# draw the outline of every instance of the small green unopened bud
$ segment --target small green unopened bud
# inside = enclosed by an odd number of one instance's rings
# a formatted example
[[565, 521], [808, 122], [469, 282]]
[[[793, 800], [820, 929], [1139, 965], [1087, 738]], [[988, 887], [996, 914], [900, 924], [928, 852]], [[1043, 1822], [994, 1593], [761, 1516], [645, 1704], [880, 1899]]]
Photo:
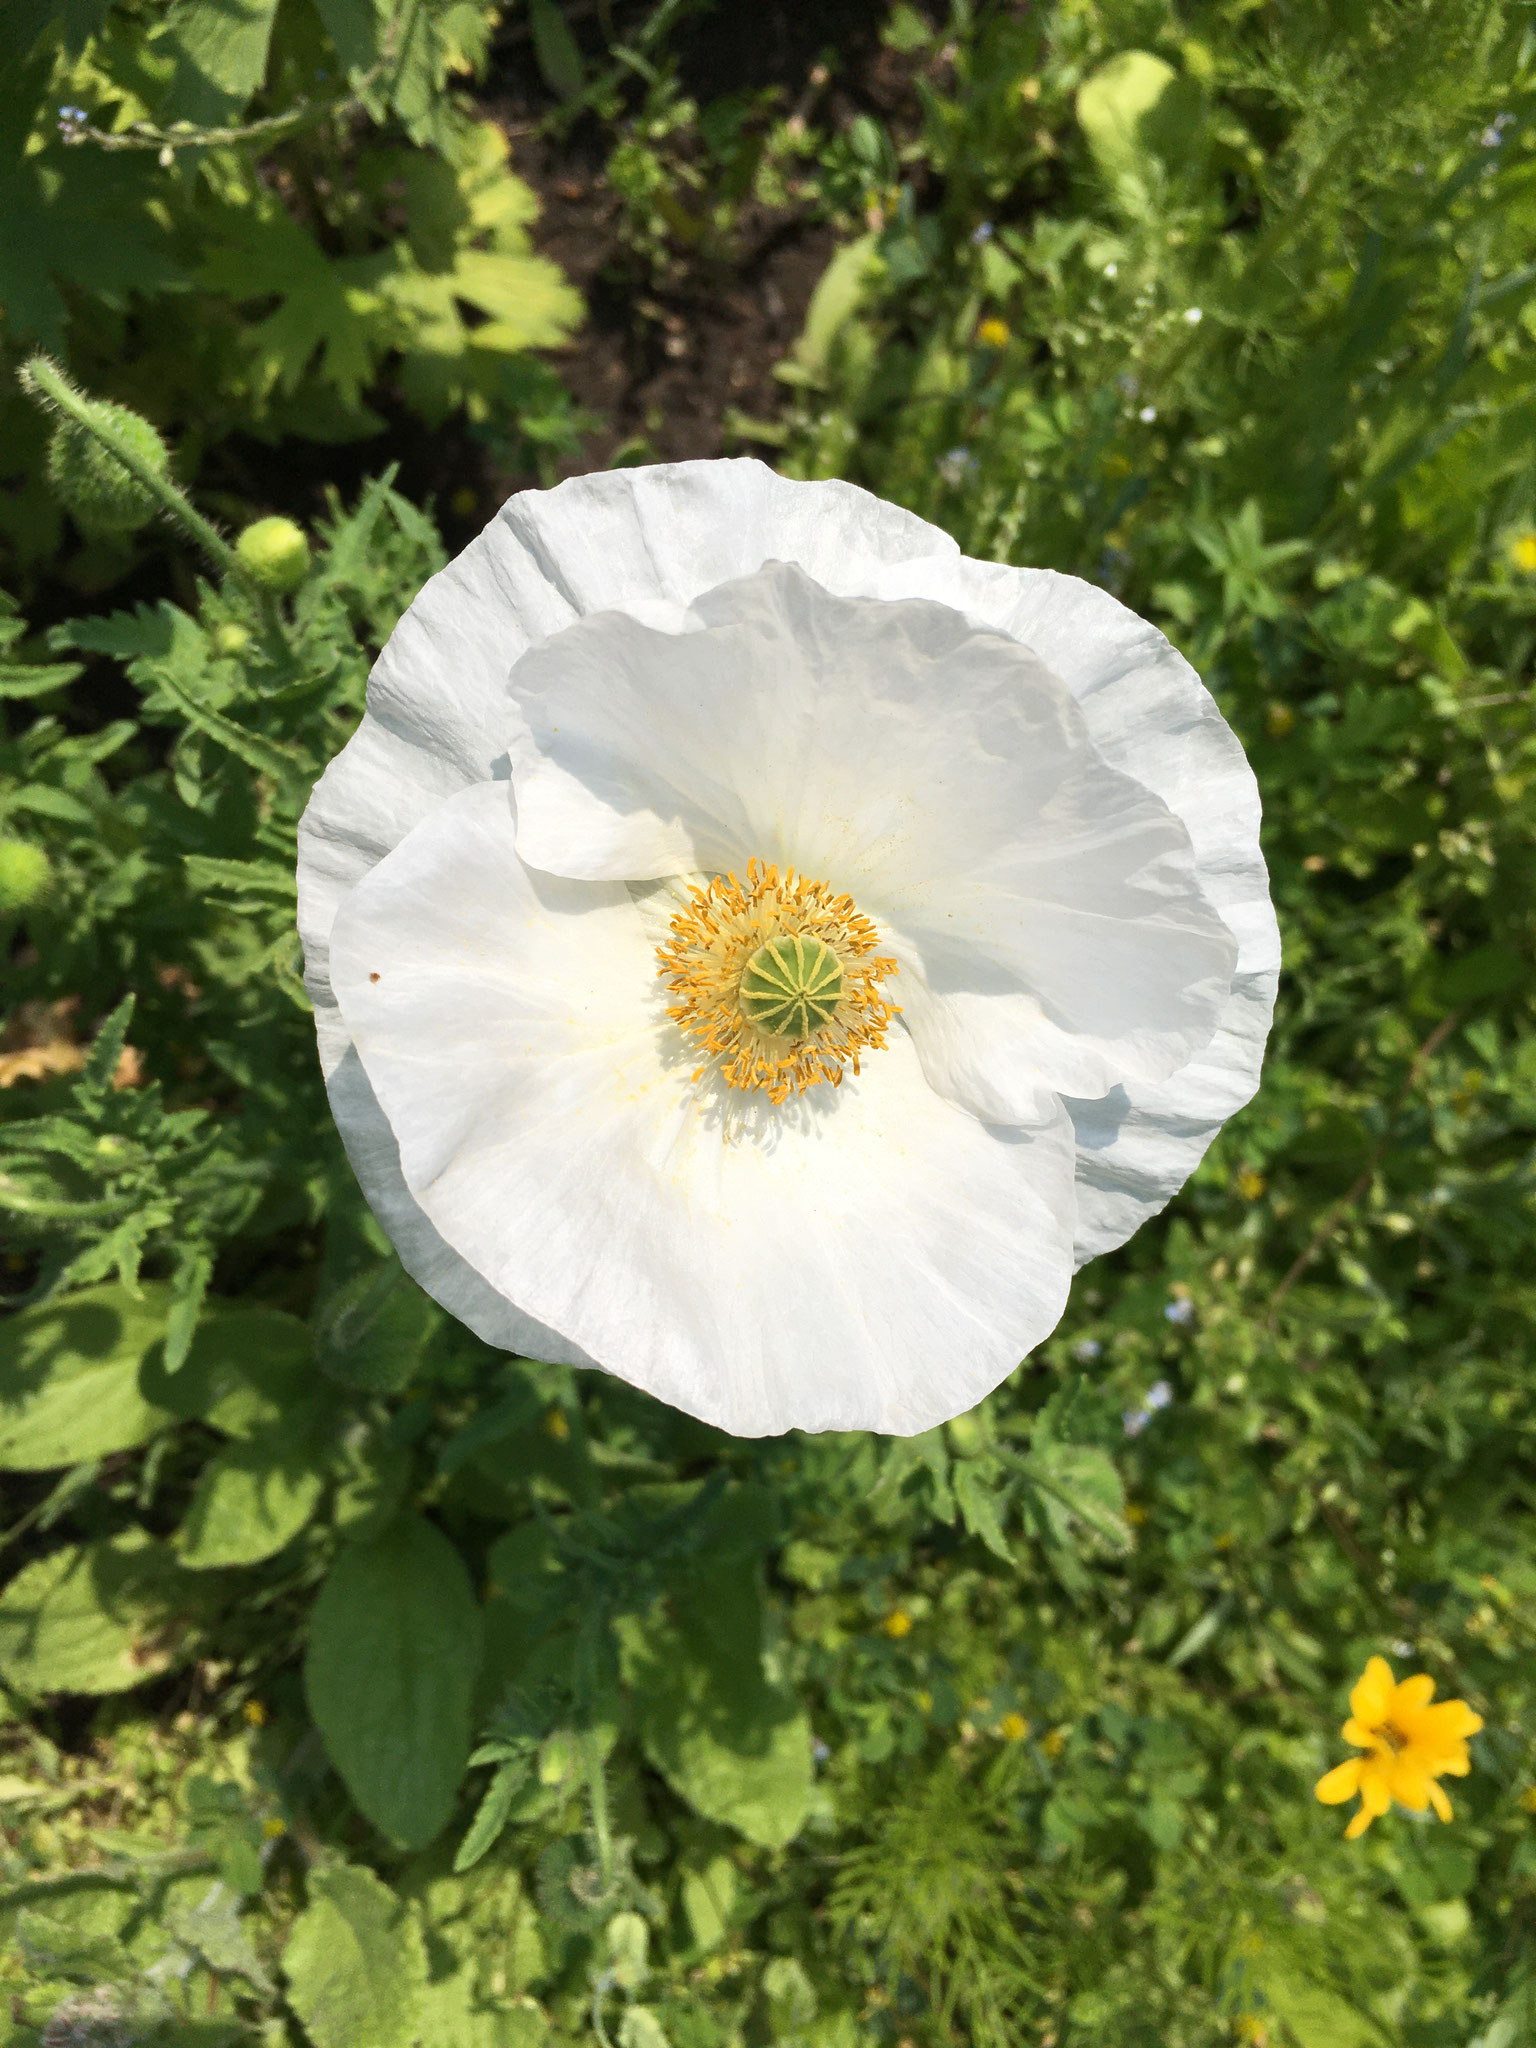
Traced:
[[311, 559], [309, 544], [303, 532], [292, 520], [279, 516], [271, 516], [256, 521], [241, 533], [236, 543], [236, 554], [249, 573], [265, 588], [276, 593], [285, 593], [297, 589], [308, 573]]
[[742, 1016], [769, 1037], [802, 1038], [830, 1021], [843, 994], [843, 971], [837, 953], [821, 939], [805, 934], [779, 936], [758, 949], [747, 962], [740, 984], [739, 1003]]
[[[87, 534], [129, 533], [143, 527], [161, 508], [160, 501], [118, 458], [102, 440], [72, 418], [63, 417], [55, 427], [49, 444], [47, 470], [52, 489]], [[145, 466], [170, 479], [169, 451], [158, 432], [148, 421], [126, 407], [108, 401], [82, 400], [82, 407]]]
[[237, 655], [246, 649], [251, 641], [251, 633], [246, 627], [234, 622], [226, 622], [215, 627], [212, 636], [215, 652], [227, 656]]
[[52, 881], [52, 869], [47, 855], [43, 849], [27, 841], [0, 836], [0, 913], [13, 913], [33, 907], [47, 897]]

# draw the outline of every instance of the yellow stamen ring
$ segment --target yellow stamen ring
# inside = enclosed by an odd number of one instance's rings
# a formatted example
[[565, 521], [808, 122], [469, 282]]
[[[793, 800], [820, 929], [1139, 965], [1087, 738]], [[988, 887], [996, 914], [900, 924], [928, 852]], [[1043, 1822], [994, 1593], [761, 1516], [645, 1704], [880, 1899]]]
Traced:
[[695, 1079], [713, 1063], [732, 1088], [765, 1091], [776, 1104], [825, 1080], [837, 1086], [848, 1063], [857, 1075], [861, 1052], [884, 1045], [886, 1027], [898, 1010], [879, 990], [881, 978], [897, 971], [895, 959], [875, 955], [878, 933], [847, 894], [835, 895], [828, 885], [753, 859], [744, 883], [732, 872], [691, 891], [689, 903], [671, 920], [672, 938], [658, 950], [658, 972], [674, 998], [667, 1013], [708, 1057]]

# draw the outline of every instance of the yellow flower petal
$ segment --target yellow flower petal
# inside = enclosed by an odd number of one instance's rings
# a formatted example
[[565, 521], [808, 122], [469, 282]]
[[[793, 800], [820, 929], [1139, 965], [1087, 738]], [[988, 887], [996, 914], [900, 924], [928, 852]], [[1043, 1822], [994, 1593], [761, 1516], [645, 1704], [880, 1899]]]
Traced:
[[1315, 1786], [1315, 1795], [1322, 1803], [1331, 1804], [1341, 1803], [1355, 1796], [1360, 1786], [1362, 1759], [1352, 1758], [1332, 1768]]
[[1350, 1821], [1345, 1831], [1345, 1840], [1356, 1840], [1370, 1826], [1375, 1814], [1363, 1805]]
[[1395, 1688], [1391, 1668], [1384, 1658], [1378, 1655], [1369, 1659], [1362, 1676], [1351, 1691], [1350, 1698], [1351, 1715], [1358, 1721], [1372, 1727], [1379, 1725], [1384, 1721]]
[[1362, 1767], [1360, 1791], [1363, 1807], [1374, 1816], [1385, 1814], [1391, 1806], [1391, 1792], [1386, 1771], [1377, 1764], [1376, 1759], [1367, 1759]]
[[1484, 1724], [1482, 1718], [1462, 1700], [1453, 1699], [1422, 1707], [1402, 1722], [1403, 1730], [1413, 1740], [1444, 1744], [1460, 1741], [1480, 1730]]
[[1416, 1674], [1400, 1682], [1395, 1688], [1390, 1710], [1395, 1721], [1400, 1716], [1417, 1714], [1425, 1708], [1433, 1697], [1435, 1686], [1433, 1678], [1426, 1674]]
[[1427, 1773], [1415, 1759], [1406, 1756], [1397, 1761], [1392, 1771], [1390, 1786], [1392, 1796], [1414, 1812], [1424, 1812], [1429, 1803], [1431, 1781]]
[[1453, 1815], [1452, 1804], [1439, 1784], [1431, 1781], [1428, 1790], [1430, 1800], [1437, 1815], [1442, 1822], [1449, 1822]]
[[1374, 1749], [1377, 1745], [1377, 1739], [1373, 1728], [1353, 1716], [1344, 1723], [1341, 1731], [1345, 1740], [1358, 1747], [1365, 1749]]

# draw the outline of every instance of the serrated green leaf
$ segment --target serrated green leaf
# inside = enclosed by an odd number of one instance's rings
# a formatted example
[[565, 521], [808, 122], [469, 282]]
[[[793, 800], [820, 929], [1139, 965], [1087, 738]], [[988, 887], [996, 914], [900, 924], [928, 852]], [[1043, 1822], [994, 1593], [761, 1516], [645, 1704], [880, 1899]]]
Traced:
[[0, 661], [0, 697], [16, 700], [32, 698], [66, 686], [83, 673], [80, 664], [66, 663], [25, 664]]
[[671, 1615], [658, 1608], [645, 1618], [627, 1617], [620, 1624], [624, 1674], [636, 1702], [642, 1744], [650, 1761], [702, 1817], [729, 1825], [763, 1846], [781, 1847], [797, 1834], [808, 1810], [811, 1787], [810, 1728], [796, 1695], [769, 1680], [763, 1668], [761, 1600], [753, 1561], [733, 1561], [705, 1575], [673, 1600]]
[[1033, 1492], [1051, 1531], [1064, 1541], [1081, 1532], [1117, 1553], [1130, 1549], [1130, 1532], [1124, 1516], [1124, 1487], [1109, 1454], [1096, 1447], [1051, 1441], [1035, 1445], [1023, 1466], [1024, 1485]]
[[472, 1695], [482, 1656], [482, 1621], [463, 1559], [443, 1534], [419, 1516], [403, 1516], [373, 1542], [344, 1548], [321, 1591], [312, 1616], [304, 1679], [310, 1708], [332, 1761], [364, 1814], [394, 1842], [419, 1848], [436, 1837], [450, 1817], [470, 1749]]
[[988, 1548], [1004, 1562], [1011, 1563], [1013, 1559], [1001, 1522], [999, 1491], [994, 1479], [982, 1470], [979, 1461], [963, 1459], [956, 1462], [951, 1473], [951, 1481], [956, 1501], [968, 1530], [981, 1538]]
[[491, 1778], [471, 1823], [454, 1857], [453, 1871], [461, 1875], [481, 1860], [497, 1840], [506, 1824], [515, 1796], [529, 1776], [531, 1765], [528, 1757], [518, 1757], [502, 1762]]

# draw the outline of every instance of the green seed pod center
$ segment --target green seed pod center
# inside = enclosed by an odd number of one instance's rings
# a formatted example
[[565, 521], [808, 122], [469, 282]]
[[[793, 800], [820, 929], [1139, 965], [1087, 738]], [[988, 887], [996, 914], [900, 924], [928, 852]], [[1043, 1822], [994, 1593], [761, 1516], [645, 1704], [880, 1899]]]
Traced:
[[803, 1038], [830, 1021], [843, 994], [843, 971], [837, 953], [821, 939], [805, 934], [779, 936], [759, 948], [748, 960], [740, 983], [739, 1004], [742, 1015], [762, 1033], [775, 1038]]

